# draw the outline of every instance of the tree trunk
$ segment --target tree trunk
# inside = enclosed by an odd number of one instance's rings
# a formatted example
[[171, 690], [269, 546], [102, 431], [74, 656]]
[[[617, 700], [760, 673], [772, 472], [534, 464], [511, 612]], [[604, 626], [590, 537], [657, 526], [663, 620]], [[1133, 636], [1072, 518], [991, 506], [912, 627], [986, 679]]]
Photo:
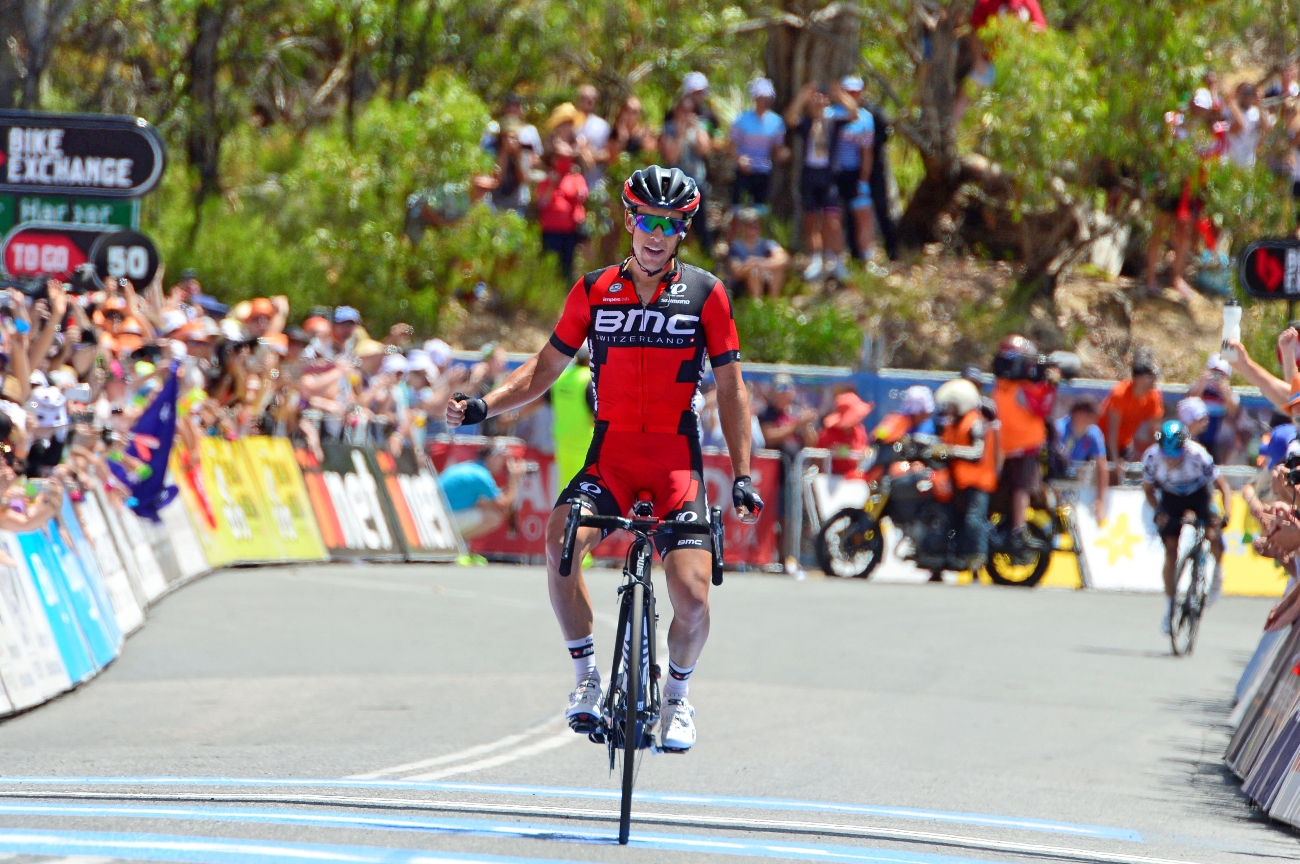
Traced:
[[954, 107], [962, 82], [958, 77], [961, 42], [967, 36], [974, 0], [953, 0], [932, 19], [925, 19], [918, 13], [918, 31], [929, 36], [928, 57], [923, 52], [916, 91], [920, 111], [908, 137], [920, 151], [926, 170], [925, 176], [909, 203], [898, 226], [900, 244], [915, 248], [934, 239], [936, 219], [950, 206], [963, 181], [960, 155], [957, 151]]
[[25, 71], [18, 63], [10, 46], [20, 46], [24, 40], [24, 35], [21, 25], [21, 12], [19, 0], [0, 0], [0, 109], [12, 109], [18, 107], [23, 75]]
[[[856, 4], [837, 2], [824, 5], [806, 0], [786, 0], [782, 3], [783, 17], [769, 27], [765, 63], [767, 77], [773, 81], [776, 92], [774, 110], [781, 113], [802, 87], [809, 82], [828, 84], [858, 70], [861, 64], [860, 43], [860, 10]], [[774, 166], [772, 200], [774, 211], [794, 213], [796, 225], [801, 217], [798, 206], [798, 166], [802, 161], [801, 148], [796, 135], [790, 134], [795, 157], [784, 166]]]
[[196, 210], [208, 196], [219, 192], [219, 157], [223, 133], [218, 113], [217, 75], [218, 71], [218, 50], [228, 11], [225, 0], [202, 0], [195, 10], [195, 41], [191, 50], [189, 92], [191, 100], [189, 129], [187, 136], [187, 152], [190, 163], [198, 172], [198, 186], [195, 192]]

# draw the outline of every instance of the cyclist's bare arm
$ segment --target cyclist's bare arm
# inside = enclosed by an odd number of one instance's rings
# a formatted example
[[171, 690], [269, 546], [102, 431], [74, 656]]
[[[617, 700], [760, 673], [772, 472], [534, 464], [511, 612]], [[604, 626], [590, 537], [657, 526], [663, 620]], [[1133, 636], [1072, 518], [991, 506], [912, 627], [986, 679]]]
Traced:
[[1215, 483], [1222, 496], [1223, 502], [1223, 506], [1222, 527], [1226, 528], [1229, 523], [1231, 518], [1232, 500], [1232, 489], [1227, 479], [1222, 474], [1216, 478]]
[[[502, 385], [485, 396], [489, 417], [520, 407], [542, 396], [554, 383], [570, 362], [570, 358], [549, 344], [536, 355], [528, 360], [512, 373]], [[460, 425], [464, 415], [464, 404], [448, 399], [446, 422], [449, 429]]]
[[750, 452], [752, 428], [748, 395], [742, 379], [739, 360], [712, 369], [717, 386], [717, 401], [720, 424], [730, 455], [735, 477], [750, 475]]

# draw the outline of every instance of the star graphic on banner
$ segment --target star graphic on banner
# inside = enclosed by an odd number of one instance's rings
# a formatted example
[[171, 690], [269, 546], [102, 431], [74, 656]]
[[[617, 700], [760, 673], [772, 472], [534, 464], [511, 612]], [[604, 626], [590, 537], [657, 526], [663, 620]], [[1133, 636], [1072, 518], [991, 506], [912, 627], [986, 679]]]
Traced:
[[1099, 538], [1095, 545], [1108, 551], [1109, 563], [1112, 567], [1117, 564], [1121, 558], [1132, 558], [1133, 550], [1141, 538], [1130, 530], [1128, 514], [1120, 513], [1111, 523], [1105, 535]]

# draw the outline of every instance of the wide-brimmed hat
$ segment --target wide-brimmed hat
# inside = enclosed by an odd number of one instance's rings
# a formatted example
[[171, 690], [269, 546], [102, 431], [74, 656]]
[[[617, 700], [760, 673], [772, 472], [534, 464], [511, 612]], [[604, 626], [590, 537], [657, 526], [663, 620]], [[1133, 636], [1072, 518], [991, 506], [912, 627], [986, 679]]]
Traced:
[[835, 397], [835, 410], [824, 418], [823, 424], [826, 429], [834, 428], [847, 429], [860, 423], [870, 414], [873, 408], [873, 404], [864, 401], [853, 392], [845, 392]]

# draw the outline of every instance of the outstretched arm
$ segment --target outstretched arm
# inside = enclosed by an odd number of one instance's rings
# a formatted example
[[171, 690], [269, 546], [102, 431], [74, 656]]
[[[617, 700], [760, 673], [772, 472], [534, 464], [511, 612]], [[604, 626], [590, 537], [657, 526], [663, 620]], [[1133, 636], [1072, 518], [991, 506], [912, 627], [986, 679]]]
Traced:
[[1252, 360], [1240, 342], [1229, 342], [1227, 346], [1235, 350], [1237, 359], [1230, 364], [1248, 383], [1259, 388], [1262, 394], [1275, 406], [1282, 407], [1289, 401], [1290, 395], [1289, 385]]
[[[527, 361], [512, 373], [503, 384], [485, 396], [488, 417], [498, 415], [524, 405], [543, 395], [553, 384], [570, 362], [570, 358], [548, 343], [539, 353]], [[465, 403], [449, 399], [446, 420], [448, 428], [454, 428], [460, 425], [464, 417]]]

